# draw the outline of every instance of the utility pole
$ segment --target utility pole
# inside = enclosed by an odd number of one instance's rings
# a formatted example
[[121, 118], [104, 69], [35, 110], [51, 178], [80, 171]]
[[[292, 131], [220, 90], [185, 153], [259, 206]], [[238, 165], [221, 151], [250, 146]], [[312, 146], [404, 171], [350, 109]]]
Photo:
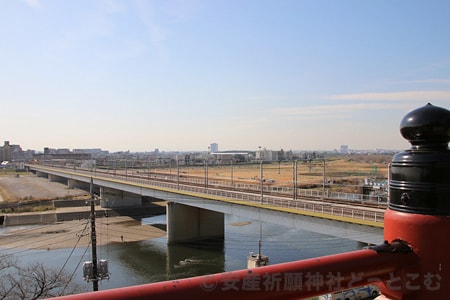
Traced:
[[92, 283], [93, 281], [93, 291], [98, 291], [98, 276], [97, 255], [96, 233], [95, 222], [95, 201], [93, 189], [93, 179], [91, 176], [90, 187], [90, 193], [91, 197], [90, 202], [90, 209], [91, 231], [91, 236], [92, 252], [93, 274]]
[[323, 176], [322, 193], [322, 200], [326, 199], [325, 198], [325, 189], [326, 173], [326, 163], [324, 158], [323, 160]]
[[234, 174], [232, 173], [234, 173], [233, 166], [233, 157], [231, 160], [231, 185], [233, 188], [234, 184], [234, 177], [233, 179]]
[[298, 184], [297, 180], [298, 176], [298, 163], [296, 159], [294, 162], [293, 160], [293, 200], [296, 200], [297, 198], [298, 188]]
[[90, 185], [90, 210], [91, 232], [91, 241], [92, 257], [92, 261], [87, 261], [83, 263], [83, 276], [84, 280], [93, 282], [93, 291], [98, 291], [98, 280], [109, 279], [108, 262], [104, 259], [97, 260], [97, 244], [95, 222], [95, 201], [96, 197], [94, 196], [93, 187], [93, 179], [91, 176]]
[[206, 164], [204, 166], [205, 170], [204, 168], [205, 173], [205, 177], [204, 182], [205, 188], [208, 188], [208, 159], [205, 159], [204, 163]]
[[180, 188], [180, 171], [179, 160], [177, 156], [176, 160], [177, 172], [177, 190], [181, 189]]
[[261, 252], [262, 244], [262, 224], [260, 224], [260, 238], [258, 242], [258, 255], [254, 255], [251, 251], [250, 254], [247, 258], [247, 268], [250, 269], [256, 268], [261, 266], [265, 266], [269, 264], [269, 257], [264, 255], [263, 256]]

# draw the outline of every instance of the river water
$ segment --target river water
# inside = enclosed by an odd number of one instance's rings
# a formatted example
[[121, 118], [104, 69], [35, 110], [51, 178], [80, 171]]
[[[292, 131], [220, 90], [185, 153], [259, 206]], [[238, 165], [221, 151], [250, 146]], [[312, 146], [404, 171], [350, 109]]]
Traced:
[[[279, 263], [350, 251], [360, 249], [366, 245], [352, 240], [301, 230], [288, 228], [279, 225], [244, 219], [230, 215], [225, 215], [225, 241], [213, 240], [181, 245], [167, 245], [166, 237], [131, 243], [119, 243], [98, 247], [97, 253], [99, 259], [106, 259], [109, 265], [110, 279], [100, 281], [99, 290], [149, 283], [154, 282], [242, 269], [247, 268], [247, 257], [250, 252], [258, 253], [258, 242], [262, 235], [262, 254], [270, 257], [270, 264]], [[59, 270], [64, 266], [65, 273], [74, 274], [73, 280], [91, 291], [92, 283], [83, 282], [82, 273], [82, 263], [91, 259], [91, 248], [86, 248], [53, 250], [38, 250], [16, 249], [12, 253], [22, 265], [26, 265], [35, 262], [40, 262], [49, 267]], [[158, 225], [164, 225], [166, 221], [165, 215], [142, 219], [143, 224]], [[1, 256], [9, 252], [2, 249]]]

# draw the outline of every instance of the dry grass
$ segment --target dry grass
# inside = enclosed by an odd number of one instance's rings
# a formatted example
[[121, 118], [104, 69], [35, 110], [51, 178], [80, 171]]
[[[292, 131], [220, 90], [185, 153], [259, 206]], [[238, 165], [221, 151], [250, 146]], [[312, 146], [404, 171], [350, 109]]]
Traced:
[[[345, 185], [359, 185], [367, 178], [387, 179], [389, 158], [385, 156], [375, 158], [365, 159], [342, 158], [333, 160], [327, 160], [325, 166], [325, 181]], [[260, 164], [247, 164], [243, 165], [234, 165], [232, 169], [230, 165], [208, 166], [208, 179], [226, 181], [230, 182], [233, 177], [233, 182], [250, 183], [256, 184], [260, 182], [261, 172], [261, 168]], [[294, 169], [292, 162], [272, 163], [264, 163], [262, 167], [263, 171], [263, 177], [266, 183], [276, 186], [292, 186]], [[301, 188], [314, 187], [323, 183], [324, 171], [323, 161], [318, 161], [306, 162], [298, 161], [297, 170], [297, 182]], [[204, 178], [205, 174], [205, 166], [187, 167], [180, 167], [180, 173], [184, 176], [191, 176], [200, 178]]]
[[69, 189], [67, 186], [57, 182], [51, 182], [44, 178], [40, 178], [30, 173], [23, 173], [18, 177], [9, 175], [7, 176], [0, 176], [0, 202], [14, 202], [26, 200], [45, 200], [82, 197], [88, 193], [85, 191], [74, 189]]

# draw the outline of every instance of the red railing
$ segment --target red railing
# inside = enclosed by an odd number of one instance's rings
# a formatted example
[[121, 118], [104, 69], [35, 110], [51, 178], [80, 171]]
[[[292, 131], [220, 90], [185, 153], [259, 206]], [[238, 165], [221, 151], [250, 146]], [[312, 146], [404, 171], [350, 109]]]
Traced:
[[[274, 265], [252, 269], [229, 272], [129, 287], [67, 296], [59, 299], [71, 300], [92, 299], [112, 300], [117, 299], [169, 299], [174, 300], [199, 299], [211, 300], [232, 299], [301, 299], [321, 295], [335, 291], [353, 288], [359, 286], [387, 282], [400, 276], [402, 268], [414, 262], [416, 258], [413, 252], [406, 246], [395, 243], [381, 246], [380, 249], [366, 249], [345, 253]], [[392, 288], [397, 289], [399, 285], [395, 284]], [[397, 251], [391, 251], [394, 247]]]

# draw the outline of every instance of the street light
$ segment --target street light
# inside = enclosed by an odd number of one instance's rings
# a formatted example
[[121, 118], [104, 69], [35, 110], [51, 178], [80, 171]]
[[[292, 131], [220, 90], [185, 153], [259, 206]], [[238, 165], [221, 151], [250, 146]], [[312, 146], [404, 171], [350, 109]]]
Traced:
[[323, 179], [322, 194], [322, 200], [324, 200], [325, 196], [325, 179], [326, 181], [325, 175], [325, 171], [326, 165], [325, 160], [324, 158], [322, 162], [323, 164]]
[[233, 176], [233, 157], [231, 160], [231, 184], [233, 187], [234, 184], [234, 182], [233, 179], [234, 181]]
[[295, 200], [297, 199], [298, 187], [298, 181], [297, 183], [298, 175], [298, 161], [296, 160], [294, 161], [293, 162], [293, 200]]
[[176, 160], [177, 170], [177, 190], [181, 189], [180, 188], [180, 171], [179, 160], [177, 156]]
[[208, 161], [209, 160], [205, 159], [205, 188], [208, 188]]
[[261, 204], [263, 204], [264, 195], [263, 194], [264, 181], [263, 176], [263, 161], [261, 158], [260, 163], [260, 177], [261, 193], [261, 200], [260, 198]]

